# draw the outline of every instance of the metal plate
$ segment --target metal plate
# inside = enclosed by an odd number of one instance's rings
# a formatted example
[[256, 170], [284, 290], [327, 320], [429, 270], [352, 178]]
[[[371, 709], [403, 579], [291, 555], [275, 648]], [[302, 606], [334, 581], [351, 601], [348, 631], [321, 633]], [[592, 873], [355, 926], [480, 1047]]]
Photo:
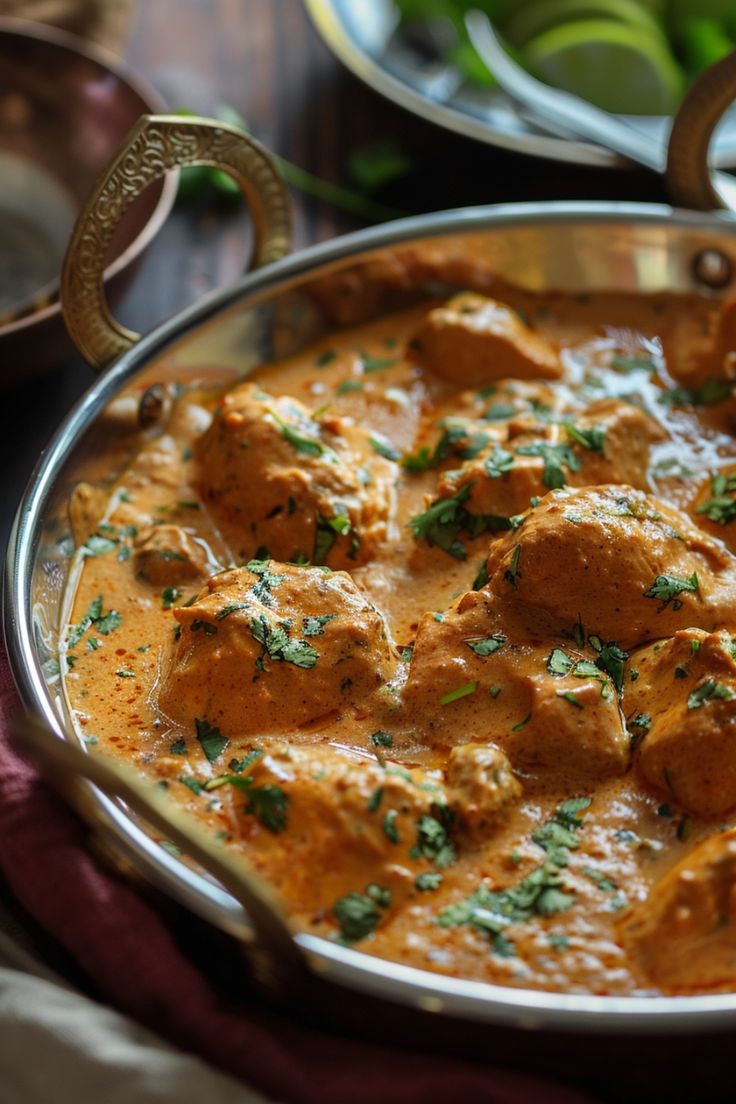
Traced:
[[[293, 352], [336, 324], [324, 316], [312, 288], [315, 278], [368, 261], [409, 251], [413, 257], [469, 259], [506, 280], [532, 290], [682, 292], [696, 289], [693, 261], [704, 251], [718, 249], [736, 270], [736, 219], [723, 215], [698, 215], [647, 204], [552, 203], [478, 208], [410, 219], [317, 246], [243, 278], [233, 287], [213, 294], [146, 336], [95, 383], [69, 415], [39, 461], [17, 515], [10, 542], [4, 593], [4, 626], [12, 667], [22, 698], [61, 738], [74, 738], [49, 660], [53, 655], [69, 564], [66, 507], [70, 490], [79, 479], [111, 480], [134, 444], [120, 417], [144, 385], [168, 376], [182, 379], [215, 364], [217, 376], [239, 376], [275, 355]], [[609, 1034], [717, 1031], [736, 1026], [736, 994], [688, 997], [615, 998], [514, 989], [441, 976], [396, 964], [312, 935], [300, 935], [298, 939], [321, 976], [339, 987], [415, 1008], [508, 1027]], [[80, 810], [145, 877], [215, 925], [247, 941], [253, 936], [242, 908], [212, 880], [167, 854], [119, 805], [86, 786]]]
[[[411, 112], [449, 130], [495, 146], [539, 157], [582, 165], [615, 168], [629, 167], [629, 163], [615, 153], [590, 143], [551, 136], [536, 128], [519, 113], [508, 96], [500, 89], [482, 89], [465, 84], [452, 66], [418, 67], [414, 56], [401, 43], [400, 36], [394, 37], [397, 19], [392, 0], [303, 0], [315, 26], [327, 45], [346, 67], [373, 89]], [[736, 164], [736, 112], [730, 111], [714, 140], [713, 163], [718, 167], [725, 168]], [[652, 142], [665, 144], [671, 119], [664, 116], [620, 116]]]

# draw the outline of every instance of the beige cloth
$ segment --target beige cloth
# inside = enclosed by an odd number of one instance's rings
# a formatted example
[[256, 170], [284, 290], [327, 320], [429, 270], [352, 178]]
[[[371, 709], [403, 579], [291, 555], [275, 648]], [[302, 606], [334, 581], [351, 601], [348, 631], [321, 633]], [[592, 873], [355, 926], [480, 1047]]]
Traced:
[[120, 53], [126, 41], [135, 0], [0, 0], [0, 14], [54, 25], [100, 44]]
[[211, 1068], [199, 1059], [175, 1050], [148, 1030], [110, 1009], [82, 996], [35, 958], [31, 945], [0, 906], [0, 1100], [5, 1104], [165, 1104], [270, 1104], [261, 1095]]

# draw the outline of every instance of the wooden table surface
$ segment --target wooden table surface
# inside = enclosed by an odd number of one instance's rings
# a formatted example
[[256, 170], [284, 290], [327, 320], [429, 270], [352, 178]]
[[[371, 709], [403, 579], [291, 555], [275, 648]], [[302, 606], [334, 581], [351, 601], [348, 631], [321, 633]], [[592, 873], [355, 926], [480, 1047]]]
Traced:
[[[644, 172], [585, 169], [516, 155], [448, 134], [412, 116], [365, 87], [335, 60], [317, 37], [299, 0], [140, 0], [125, 53], [129, 62], [157, 86], [172, 108], [188, 108], [207, 115], [223, 102], [235, 106], [264, 145], [327, 180], [343, 180], [349, 151], [383, 138], [396, 139], [411, 159], [413, 171], [380, 194], [382, 202], [410, 213], [491, 202], [575, 198], [663, 200], [660, 181]], [[233, 280], [243, 269], [248, 237], [247, 217], [241, 208], [201, 201], [178, 206], [148, 253], [118, 313], [124, 323], [142, 333], [215, 286]], [[78, 357], [68, 359], [47, 376], [4, 395], [0, 410], [0, 463], [5, 489], [0, 506], [0, 546], [4, 541], [19, 498], [39, 451], [73, 402], [91, 382], [91, 373]], [[297, 191], [293, 192], [297, 248], [365, 224]]]

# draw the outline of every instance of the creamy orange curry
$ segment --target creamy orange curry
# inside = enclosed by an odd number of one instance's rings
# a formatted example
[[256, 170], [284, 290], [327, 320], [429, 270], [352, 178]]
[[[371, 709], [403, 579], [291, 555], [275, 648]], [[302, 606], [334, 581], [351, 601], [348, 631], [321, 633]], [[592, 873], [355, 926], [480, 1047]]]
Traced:
[[244, 852], [276, 890], [297, 925], [370, 953], [441, 973], [523, 987], [608, 994], [692, 993], [736, 988], [736, 558], [735, 356], [736, 307], [693, 298], [533, 295], [506, 288], [498, 297], [467, 291], [337, 332], [296, 356], [266, 365], [231, 389], [181, 388], [166, 429], [151, 435], [111, 490], [80, 486], [70, 507], [81, 567], [62, 645], [65, 691], [78, 729], [92, 749], [131, 761], [226, 847]]

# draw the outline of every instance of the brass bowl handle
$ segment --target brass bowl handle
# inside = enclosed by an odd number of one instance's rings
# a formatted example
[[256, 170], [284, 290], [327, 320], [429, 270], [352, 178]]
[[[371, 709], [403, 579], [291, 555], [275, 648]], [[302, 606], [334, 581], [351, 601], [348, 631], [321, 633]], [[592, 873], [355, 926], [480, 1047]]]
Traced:
[[722, 189], [716, 186], [709, 166], [708, 153], [714, 131], [723, 114], [736, 98], [736, 50], [704, 71], [693, 84], [686, 95], [674, 119], [669, 139], [666, 170], [666, 183], [673, 203], [682, 207], [698, 210], [710, 210], [727, 207], [733, 210], [735, 205], [736, 179], [723, 179], [725, 174], [717, 173], [716, 180], [723, 183]]
[[119, 151], [101, 173], [91, 195], [77, 219], [65, 256], [61, 284], [61, 302], [64, 319], [72, 341], [93, 367], [100, 370], [133, 345], [140, 336], [120, 325], [110, 314], [104, 293], [103, 278], [108, 247], [123, 212], [150, 184], [172, 169], [195, 165], [220, 168], [231, 174], [239, 185], [250, 208], [255, 237], [251, 267], [258, 267], [283, 257], [291, 248], [291, 217], [288, 193], [271, 157], [260, 144], [233, 126], [197, 117], [145, 115], [132, 128]]

